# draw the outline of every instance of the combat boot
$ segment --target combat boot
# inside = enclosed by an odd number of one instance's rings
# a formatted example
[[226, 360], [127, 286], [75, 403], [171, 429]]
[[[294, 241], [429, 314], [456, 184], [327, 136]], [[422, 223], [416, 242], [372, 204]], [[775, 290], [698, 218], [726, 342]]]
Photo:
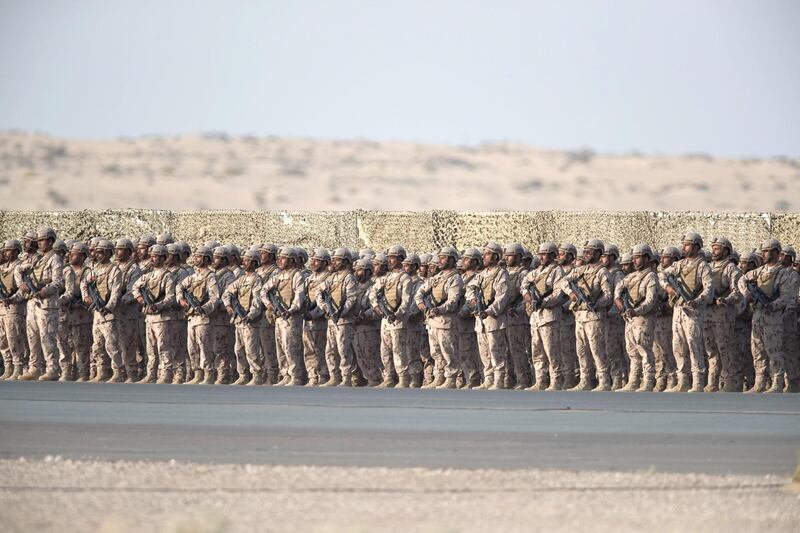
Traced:
[[607, 391], [611, 391], [611, 381], [610, 377], [606, 374], [598, 375], [598, 383], [596, 387], [592, 391], [596, 392]]
[[41, 375], [41, 371], [36, 368], [29, 370], [22, 375], [18, 379], [22, 381], [33, 381], [37, 380]]
[[688, 392], [691, 387], [689, 384], [688, 376], [682, 374], [677, 377], [677, 382], [675, 386], [668, 390], [668, 392]]
[[9, 378], [7, 379], [12, 380], [19, 380], [20, 378], [23, 374], [23, 365], [14, 365], [13, 372]]
[[217, 370], [217, 376], [215, 382], [214, 380], [214, 384], [219, 385], [226, 384], [228, 380], [228, 375], [227, 370], [223, 369], [219, 370]]
[[[206, 372], [205, 371], [205, 375], [200, 383], [206, 385], [211, 385], [215, 383], [215, 381], [214, 370], [210, 370]], [[200, 371], [201, 373], [204, 371]]]
[[104, 374], [100, 369], [97, 369], [94, 374], [94, 375], [90, 380], [90, 382], [95, 383], [97, 383], [105, 381], [103, 378]]
[[539, 379], [529, 387], [523, 390], [532, 391], [541, 391], [546, 390], [546, 387], [543, 379]]
[[258, 386], [263, 384], [264, 383], [263, 374], [262, 372], [257, 372], [252, 374], [252, 378], [251, 379], [246, 385], [247, 386]]
[[692, 393], [699, 392], [704, 392], [704, 387], [702, 381], [702, 374], [694, 373], [693, 376], [693, 381], [692, 379], [693, 384], [691, 388], [688, 392]]
[[192, 380], [185, 382], [185, 384], [200, 384], [203, 380], [204, 379], [203, 370], [198, 369], [194, 371], [194, 375]]
[[339, 374], [335, 374], [331, 376], [331, 378], [324, 384], [320, 386], [325, 387], [334, 387], [340, 385], [342, 382], [341, 376]]
[[703, 388], [703, 392], [710, 393], [715, 392], [719, 392], [719, 388], [717, 382], [713, 381], [710, 380], [707, 385]]
[[63, 382], [71, 381], [72, 371], [72, 369], [70, 365], [62, 365], [61, 368], [61, 376], [60, 376], [58, 381]]
[[420, 388], [422, 385], [423, 377], [421, 373], [417, 372], [416, 373], [410, 375], [410, 382], [409, 386], [412, 388]]
[[432, 379], [426, 383], [422, 383], [424, 384], [420, 387], [423, 389], [434, 389], [437, 387], [433, 379]]
[[165, 369], [159, 378], [156, 383], [159, 384], [171, 384], [173, 379], [173, 369]]
[[630, 377], [627, 384], [624, 383], [623, 376], [619, 374], [614, 374], [612, 377], [611, 390], [615, 391], [624, 390], [630, 383]]
[[311, 376], [307, 382], [307, 386], [318, 386], [320, 381], [320, 379], [316, 376]]
[[179, 366], [175, 371], [173, 381], [173, 383], [178, 384], [183, 384], [185, 381], [185, 377], [186, 375], [184, 366]]
[[629, 376], [627, 384], [618, 391], [630, 392], [638, 390], [641, 384], [641, 378], [639, 374], [633, 374]]
[[138, 380], [138, 366], [127, 366], [126, 371], [127, 377], [124, 383], [136, 383]]
[[786, 393], [796, 393], [800, 392], [800, 385], [797, 380], [789, 380], [787, 386], [785, 390]]
[[722, 389], [723, 392], [741, 392], [742, 388], [742, 384], [741, 380], [733, 376], [729, 376], [726, 380]]
[[667, 377], [667, 382], [666, 389], [669, 393], [669, 389], [673, 389], [674, 388], [678, 385], [678, 381], [677, 374], [675, 373], [670, 373]]
[[53, 369], [49, 370], [38, 378], [39, 381], [55, 381], [59, 379], [59, 375], [57, 371], [56, 371], [54, 367]]
[[753, 387], [747, 390], [746, 393], [764, 393], [767, 389], [766, 382], [766, 378], [762, 376], [756, 375], [755, 380]]
[[394, 388], [395, 386], [395, 381], [390, 378], [386, 378], [375, 388]]
[[765, 391], [768, 393], [783, 393], [785, 384], [784, 381], [784, 373], [775, 373], [772, 378], [772, 384], [770, 388]]
[[351, 375], [345, 375], [342, 380], [340, 384], [337, 386], [342, 387], [352, 387], [353, 385], [353, 380]]
[[658, 392], [662, 392], [666, 390], [666, 388], [667, 382], [666, 377], [662, 376], [662, 377], [657, 378], [655, 384], [654, 391]]
[[13, 373], [13, 365], [9, 364], [5, 364], [7, 365], [4, 365], [4, 371], [2, 375], [1, 377], [0, 375], [0, 380], [8, 380], [11, 376]]
[[438, 389], [457, 389], [457, 384], [456, 379], [453, 375], [453, 377], [446, 378], [441, 385], [437, 386]]
[[494, 381], [492, 385], [487, 388], [490, 390], [500, 390], [505, 389], [506, 385], [505, 377], [506, 379], [506, 373], [502, 370], [496, 370], [494, 373]]
[[635, 392], [652, 392], [655, 387], [655, 380], [654, 376], [647, 376], [642, 382], [640, 386]]
[[560, 375], [556, 375], [555, 377], [551, 377], [550, 384], [546, 390], [549, 391], [558, 391], [563, 390], [563, 377]]
[[459, 372], [456, 377], [456, 384], [458, 389], [460, 389], [465, 388], [468, 384], [463, 374], [463, 372]]
[[114, 369], [111, 377], [109, 380], [110, 383], [122, 383], [126, 380], [123, 378], [122, 373], [120, 369]]
[[297, 378], [293, 378], [289, 380], [289, 382], [284, 386], [291, 387], [303, 386], [303, 383], [301, 379]]
[[275, 384], [279, 386], [284, 386], [291, 382], [291, 378], [288, 374], [284, 376]]
[[410, 386], [410, 380], [409, 375], [405, 374], [400, 376], [399, 377], [399, 381], [397, 387], [400, 388], [409, 388]]
[[588, 376], [582, 376], [579, 382], [573, 387], [567, 390], [572, 391], [588, 391], [592, 390], [592, 383], [588, 380]]
[[446, 380], [444, 376], [445, 375], [436, 375], [434, 381], [433, 380], [434, 387], [438, 388], [439, 387], [444, 384]]
[[232, 383], [232, 385], [244, 385], [248, 382], [247, 378], [247, 374], [243, 372], [243, 373], [239, 374], [239, 376], [237, 380]]

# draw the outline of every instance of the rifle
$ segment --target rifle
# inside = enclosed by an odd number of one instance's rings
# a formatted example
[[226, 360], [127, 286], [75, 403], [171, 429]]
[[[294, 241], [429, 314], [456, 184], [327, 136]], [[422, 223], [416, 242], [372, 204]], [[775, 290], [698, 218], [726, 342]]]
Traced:
[[386, 319], [392, 324], [396, 319], [393, 313], [389, 308], [388, 302], [386, 298], [385, 292], [385, 288], [381, 288], [377, 293], [377, 300], [378, 306], [381, 312]]
[[89, 296], [92, 301], [91, 305], [89, 307], [90, 310], [96, 310], [102, 314], [104, 313], [107, 302], [104, 302], [101, 296], [97, 287], [96, 281], [92, 281], [87, 283], [87, 289]]
[[193, 293], [188, 291], [184, 293], [185, 299], [191, 308], [194, 313], [198, 315], [203, 315], [204, 313], [202, 309], [203, 304], [195, 297]]
[[8, 294], [8, 291], [1, 279], [0, 282], [0, 300], [5, 300], [11, 297], [12, 296]]
[[594, 305], [588, 298], [581, 288], [572, 280], [568, 280], [568, 284], [571, 290], [575, 293], [579, 303], [586, 305], [588, 310], [594, 312]]
[[328, 289], [321, 289], [320, 294], [328, 310], [328, 313], [335, 324], [337, 324], [340, 317], [339, 315], [342, 309], [337, 309]]
[[688, 292], [686, 288], [682, 282], [673, 274], [666, 274], [665, 278], [668, 284], [675, 292], [684, 302], [684, 303], [688, 303], [694, 299]]
[[625, 313], [634, 309], [634, 305], [630, 297], [630, 294], [627, 288], [621, 291], [620, 298], [623, 304], [623, 317], [625, 317]]
[[145, 285], [140, 292], [143, 299], [146, 307], [154, 306], [156, 302], [155, 302], [153, 297], [149, 290]]
[[553, 292], [552, 288], [546, 291], [544, 294], [540, 295], [534, 283], [529, 286], [529, 293], [531, 297], [530, 305], [534, 311], [539, 309], [542, 304], [544, 299], [550, 296]]
[[267, 291], [267, 297], [274, 310], [275, 313], [280, 316], [283, 316], [288, 310], [281, 299], [277, 293], [277, 289], [273, 287]]
[[234, 317], [232, 318], [232, 322], [237, 317], [243, 322], [247, 315], [247, 313], [242, 306], [236, 294], [232, 294], [230, 298], [230, 305], [234, 312]]
[[474, 315], [476, 319], [480, 323], [481, 331], [485, 331], [485, 326], [483, 320], [480, 315], [485, 312], [486, 308], [485, 303], [483, 299], [483, 293], [480, 287], [476, 286], [473, 289], [473, 293], [476, 304], [475, 305], [475, 310]]
[[768, 298], [760, 288], [755, 280], [747, 280], [745, 284], [748, 291], [751, 295], [754, 301], [763, 308], [767, 308], [770, 303], [776, 300], [779, 295], [779, 289], [776, 289], [775, 293], [772, 299]]
[[22, 270], [22, 277], [23, 281], [27, 286], [31, 294], [36, 295], [41, 288], [38, 284], [33, 278], [32, 273], [30, 269]]
[[425, 313], [427, 317], [431, 310], [435, 309], [435, 307], [432, 296], [432, 291], [428, 290], [430, 291], [425, 291], [422, 295], [422, 301], [425, 307]]

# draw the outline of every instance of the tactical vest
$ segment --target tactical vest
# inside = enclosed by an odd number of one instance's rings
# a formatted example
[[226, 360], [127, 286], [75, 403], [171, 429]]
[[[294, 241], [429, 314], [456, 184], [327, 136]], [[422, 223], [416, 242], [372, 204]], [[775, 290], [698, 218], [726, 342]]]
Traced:
[[0, 268], [0, 278], [9, 296], [13, 295], [18, 289], [14, 276], [14, 271], [20, 260], [18, 260], [12, 263], [4, 265]]
[[730, 280], [724, 276], [724, 270], [728, 263], [727, 261], [716, 261], [712, 263], [712, 277], [714, 293], [718, 297], [727, 297], [730, 293]]
[[331, 298], [338, 309], [341, 310], [346, 298], [344, 287], [344, 281], [348, 274], [347, 270], [334, 274], [331, 280], [331, 284], [329, 289]]
[[643, 281], [647, 278], [647, 274], [651, 271], [645, 270], [632, 274], [631, 280], [627, 288], [629, 296], [633, 306], [636, 307], [641, 304], [645, 297], [641, 286]]
[[279, 280], [277, 284], [277, 293], [284, 305], [288, 308], [290, 307], [294, 299], [293, 278], [296, 270], [292, 270], [286, 271], [279, 275]]
[[330, 277], [330, 273], [326, 271], [314, 276], [314, 279], [309, 282], [307, 288], [308, 296], [311, 303], [315, 302], [324, 281]]
[[596, 301], [601, 292], [601, 288], [595, 288], [595, 281], [600, 268], [598, 265], [593, 268], [586, 268], [578, 280], [577, 284], [583, 291], [591, 301]]
[[762, 267], [757, 276], [757, 285], [768, 299], [773, 300], [777, 289], [776, 284], [776, 279], [779, 272], [784, 268], [779, 263], [776, 267], [770, 270], [767, 266]]
[[[127, 287], [128, 281], [128, 275], [130, 271], [134, 264], [134, 261], [129, 261], [126, 263], [121, 263], [116, 266], [121, 269], [122, 277], [123, 286]], [[122, 268], [124, 265], [124, 271]]]
[[55, 252], [51, 250], [44, 255], [40, 257], [33, 267], [33, 281], [39, 285], [40, 289], [52, 281], [49, 267], [52, 259], [55, 255]]
[[206, 271], [205, 275], [199, 276], [190, 283], [189, 291], [200, 304], [203, 305], [207, 302], [208, 297], [207, 284], [207, 279], [211, 272], [210, 271]]
[[106, 268], [99, 271], [95, 270], [95, 277], [98, 293], [104, 302], [108, 302], [110, 294], [110, 275], [116, 267], [110, 264], [100, 266], [101, 270], [105, 266]]
[[456, 270], [446, 270], [436, 275], [432, 281], [432, 286], [431, 293], [434, 305], [438, 307], [445, 303], [447, 299], [447, 292], [445, 291], [445, 287], [450, 279], [456, 274]]
[[393, 273], [387, 274], [386, 281], [384, 285], [384, 291], [387, 303], [391, 312], [396, 312], [399, 307], [401, 302], [400, 281], [402, 277], [403, 273]]
[[165, 288], [167, 276], [172, 274], [167, 270], [162, 268], [160, 274], [154, 270], [145, 284], [146, 287], [152, 296], [154, 302], [160, 302], [165, 296]]
[[683, 283], [691, 295], [695, 295], [699, 293], [699, 289], [697, 279], [697, 272], [702, 261], [702, 260], [696, 258], [689, 266], [685, 268], [689, 260], [682, 261], [679, 272], [679, 274]]
[[556, 265], [551, 264], [546, 267], [544, 267], [538, 272], [534, 278], [534, 285], [539, 296], [542, 297], [548, 290], [547, 280], [555, 267], [556, 269]]
[[253, 283], [255, 274], [246, 274], [241, 284], [238, 289], [238, 298], [242, 307], [245, 311], [249, 311], [252, 303], [252, 295]]
[[495, 294], [494, 283], [496, 279], [500, 273], [502, 269], [497, 266], [493, 275], [484, 277], [481, 284], [481, 290], [485, 306], [487, 307], [494, 303]]

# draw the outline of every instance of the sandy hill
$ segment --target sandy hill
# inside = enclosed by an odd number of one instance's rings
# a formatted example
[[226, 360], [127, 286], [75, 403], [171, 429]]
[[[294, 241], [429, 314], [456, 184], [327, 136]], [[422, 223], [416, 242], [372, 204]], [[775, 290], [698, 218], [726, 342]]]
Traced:
[[0, 132], [0, 209], [87, 209], [122, 208], [318, 210], [343, 209], [425, 210], [430, 209], [489, 210], [546, 210], [795, 211], [800, 209], [800, 161], [783, 157], [768, 159], [717, 159], [704, 154], [668, 156], [633, 153], [618, 155], [595, 154], [592, 150], [561, 151], [545, 150], [514, 143], [490, 143], [473, 146], [455, 146], [355, 140], [341, 141], [268, 137], [229, 137], [223, 134], [128, 138], [102, 141], [67, 139], [21, 132]]

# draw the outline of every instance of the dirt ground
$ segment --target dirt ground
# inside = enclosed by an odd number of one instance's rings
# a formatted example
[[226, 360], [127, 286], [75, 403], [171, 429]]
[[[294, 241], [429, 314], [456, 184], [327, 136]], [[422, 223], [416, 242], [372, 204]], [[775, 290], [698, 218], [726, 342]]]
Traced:
[[0, 530], [10, 533], [19, 531], [100, 532], [156, 531], [177, 532], [314, 531], [481, 531], [580, 530], [607, 531], [657, 530], [662, 531], [796, 531], [800, 520], [800, 493], [786, 479], [774, 476], [724, 476], [669, 474], [653, 472], [613, 473], [533, 470], [454, 470], [226, 465], [209, 465], [169, 462], [121, 462], [75, 461], [49, 457], [42, 461], [0, 460]]

